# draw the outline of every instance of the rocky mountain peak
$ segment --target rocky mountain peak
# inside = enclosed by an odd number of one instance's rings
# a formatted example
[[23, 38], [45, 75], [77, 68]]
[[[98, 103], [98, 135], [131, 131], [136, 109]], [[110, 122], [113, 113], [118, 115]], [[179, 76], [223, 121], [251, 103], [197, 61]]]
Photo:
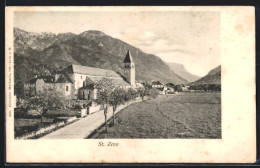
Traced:
[[200, 77], [191, 73], [187, 71], [183, 64], [173, 63], [167, 63], [168, 65], [171, 69], [173, 71], [177, 74], [184, 78], [185, 79], [189, 82], [192, 82], [198, 80]]
[[79, 36], [84, 37], [96, 37], [105, 36], [105, 34], [103, 32], [95, 30], [88, 30], [90, 31], [86, 31], [80, 34], [79, 35]]
[[221, 66], [220, 65], [210, 71], [208, 74], [209, 75], [213, 75], [221, 71]]

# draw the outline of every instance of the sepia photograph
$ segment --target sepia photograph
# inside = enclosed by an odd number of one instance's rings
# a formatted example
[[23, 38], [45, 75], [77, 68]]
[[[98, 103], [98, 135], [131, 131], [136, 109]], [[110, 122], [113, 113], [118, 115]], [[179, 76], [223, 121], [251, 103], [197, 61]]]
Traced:
[[221, 138], [221, 84], [220, 39], [220, 12], [124, 12], [119, 14], [114, 12], [23, 12], [14, 12], [14, 93], [16, 97], [16, 107], [14, 113], [14, 127], [15, 139], [42, 139], [127, 138]]
[[[44, 7], [9, 7], [7, 11], [6, 35], [7, 37], [6, 48], [7, 110], [6, 114], [7, 128], [7, 153], [9, 160], [14, 161], [51, 163], [49, 162], [103, 162], [107, 163], [122, 162], [210, 162], [239, 161], [250, 151], [243, 148], [254, 146], [255, 141], [253, 133], [255, 115], [254, 102], [255, 87], [253, 66], [254, 62], [254, 21], [253, 8], [197, 7]], [[229, 152], [231, 148], [246, 151], [239, 156], [233, 156], [228, 159], [224, 154], [216, 158], [218, 152]], [[17, 148], [22, 156], [30, 156], [20, 158], [12, 152]], [[232, 137], [237, 137], [237, 143], [231, 142]], [[241, 41], [248, 41], [245, 45], [241, 46]], [[121, 157], [106, 158], [110, 156], [121, 155]], [[246, 141], [251, 145], [240, 145]], [[233, 15], [245, 9], [240, 15]], [[143, 152], [133, 150], [138, 147]], [[189, 157], [183, 156], [189, 152]], [[48, 153], [52, 153], [48, 158]]]

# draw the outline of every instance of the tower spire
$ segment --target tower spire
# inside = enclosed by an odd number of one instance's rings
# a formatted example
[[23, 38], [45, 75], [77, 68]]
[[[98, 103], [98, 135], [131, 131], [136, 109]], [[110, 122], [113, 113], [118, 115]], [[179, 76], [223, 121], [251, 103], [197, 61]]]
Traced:
[[125, 58], [123, 62], [124, 63], [133, 63], [133, 61], [130, 51], [128, 50]]
[[133, 88], [134, 86], [135, 88], [135, 65], [133, 59], [129, 50], [128, 50], [126, 54], [126, 56], [123, 62], [124, 64], [124, 75], [126, 78], [127, 82], [129, 82]]

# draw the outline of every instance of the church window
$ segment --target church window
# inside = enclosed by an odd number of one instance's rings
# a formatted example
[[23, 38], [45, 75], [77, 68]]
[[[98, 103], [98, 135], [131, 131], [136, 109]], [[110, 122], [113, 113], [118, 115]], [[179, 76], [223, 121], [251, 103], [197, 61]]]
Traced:
[[66, 91], [68, 91], [68, 86], [66, 86]]
[[88, 100], [90, 100], [91, 91], [88, 91]]

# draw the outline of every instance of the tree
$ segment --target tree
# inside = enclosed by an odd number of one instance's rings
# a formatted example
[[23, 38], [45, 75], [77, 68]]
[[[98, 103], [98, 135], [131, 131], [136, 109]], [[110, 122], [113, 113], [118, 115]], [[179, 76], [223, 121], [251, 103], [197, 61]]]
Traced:
[[122, 88], [118, 87], [116, 87], [112, 92], [110, 96], [109, 103], [113, 108], [113, 126], [114, 124], [114, 113], [119, 105], [123, 103], [124, 103], [124, 90]]
[[205, 91], [209, 91], [209, 85], [208, 84], [204, 84], [203, 87], [204, 92]]
[[17, 95], [17, 101], [19, 105], [21, 101], [21, 99], [25, 98], [24, 91], [24, 83], [23, 85], [22, 81], [18, 81], [14, 86], [14, 90], [16, 97]]
[[131, 92], [128, 90], [124, 90], [123, 98], [124, 100], [127, 104], [128, 107], [129, 101], [133, 98], [131, 96]]
[[147, 84], [144, 88], [144, 95], [146, 96], [150, 96], [151, 95], [151, 91], [152, 87], [148, 85]]
[[154, 88], [153, 87], [150, 91], [150, 95], [152, 98], [156, 98], [159, 94], [158, 90]]
[[145, 93], [145, 89], [140, 87], [140, 88], [137, 89], [137, 91], [142, 99], [143, 101], [144, 99]]
[[107, 78], [102, 78], [102, 79], [96, 82], [95, 87], [97, 90], [97, 99], [94, 101], [98, 104], [101, 105], [101, 106], [104, 110], [105, 124], [106, 132], [107, 130], [107, 112], [111, 97], [111, 93], [112, 93], [114, 88], [115, 88], [113, 84], [112, 80], [111, 80]]
[[179, 92], [182, 92], [182, 88], [181, 85], [175, 85], [174, 89]]
[[66, 108], [66, 107], [68, 100], [60, 93], [54, 88], [53, 87], [49, 88], [44, 87], [42, 91], [37, 92], [36, 96], [27, 99], [29, 109], [33, 109], [36, 110], [41, 117], [41, 125], [43, 121], [43, 117], [48, 111], [49, 110], [53, 108], [53, 107]]
[[131, 88], [128, 89], [128, 90], [130, 97], [130, 99], [135, 99], [137, 96], [137, 91], [135, 89]]

